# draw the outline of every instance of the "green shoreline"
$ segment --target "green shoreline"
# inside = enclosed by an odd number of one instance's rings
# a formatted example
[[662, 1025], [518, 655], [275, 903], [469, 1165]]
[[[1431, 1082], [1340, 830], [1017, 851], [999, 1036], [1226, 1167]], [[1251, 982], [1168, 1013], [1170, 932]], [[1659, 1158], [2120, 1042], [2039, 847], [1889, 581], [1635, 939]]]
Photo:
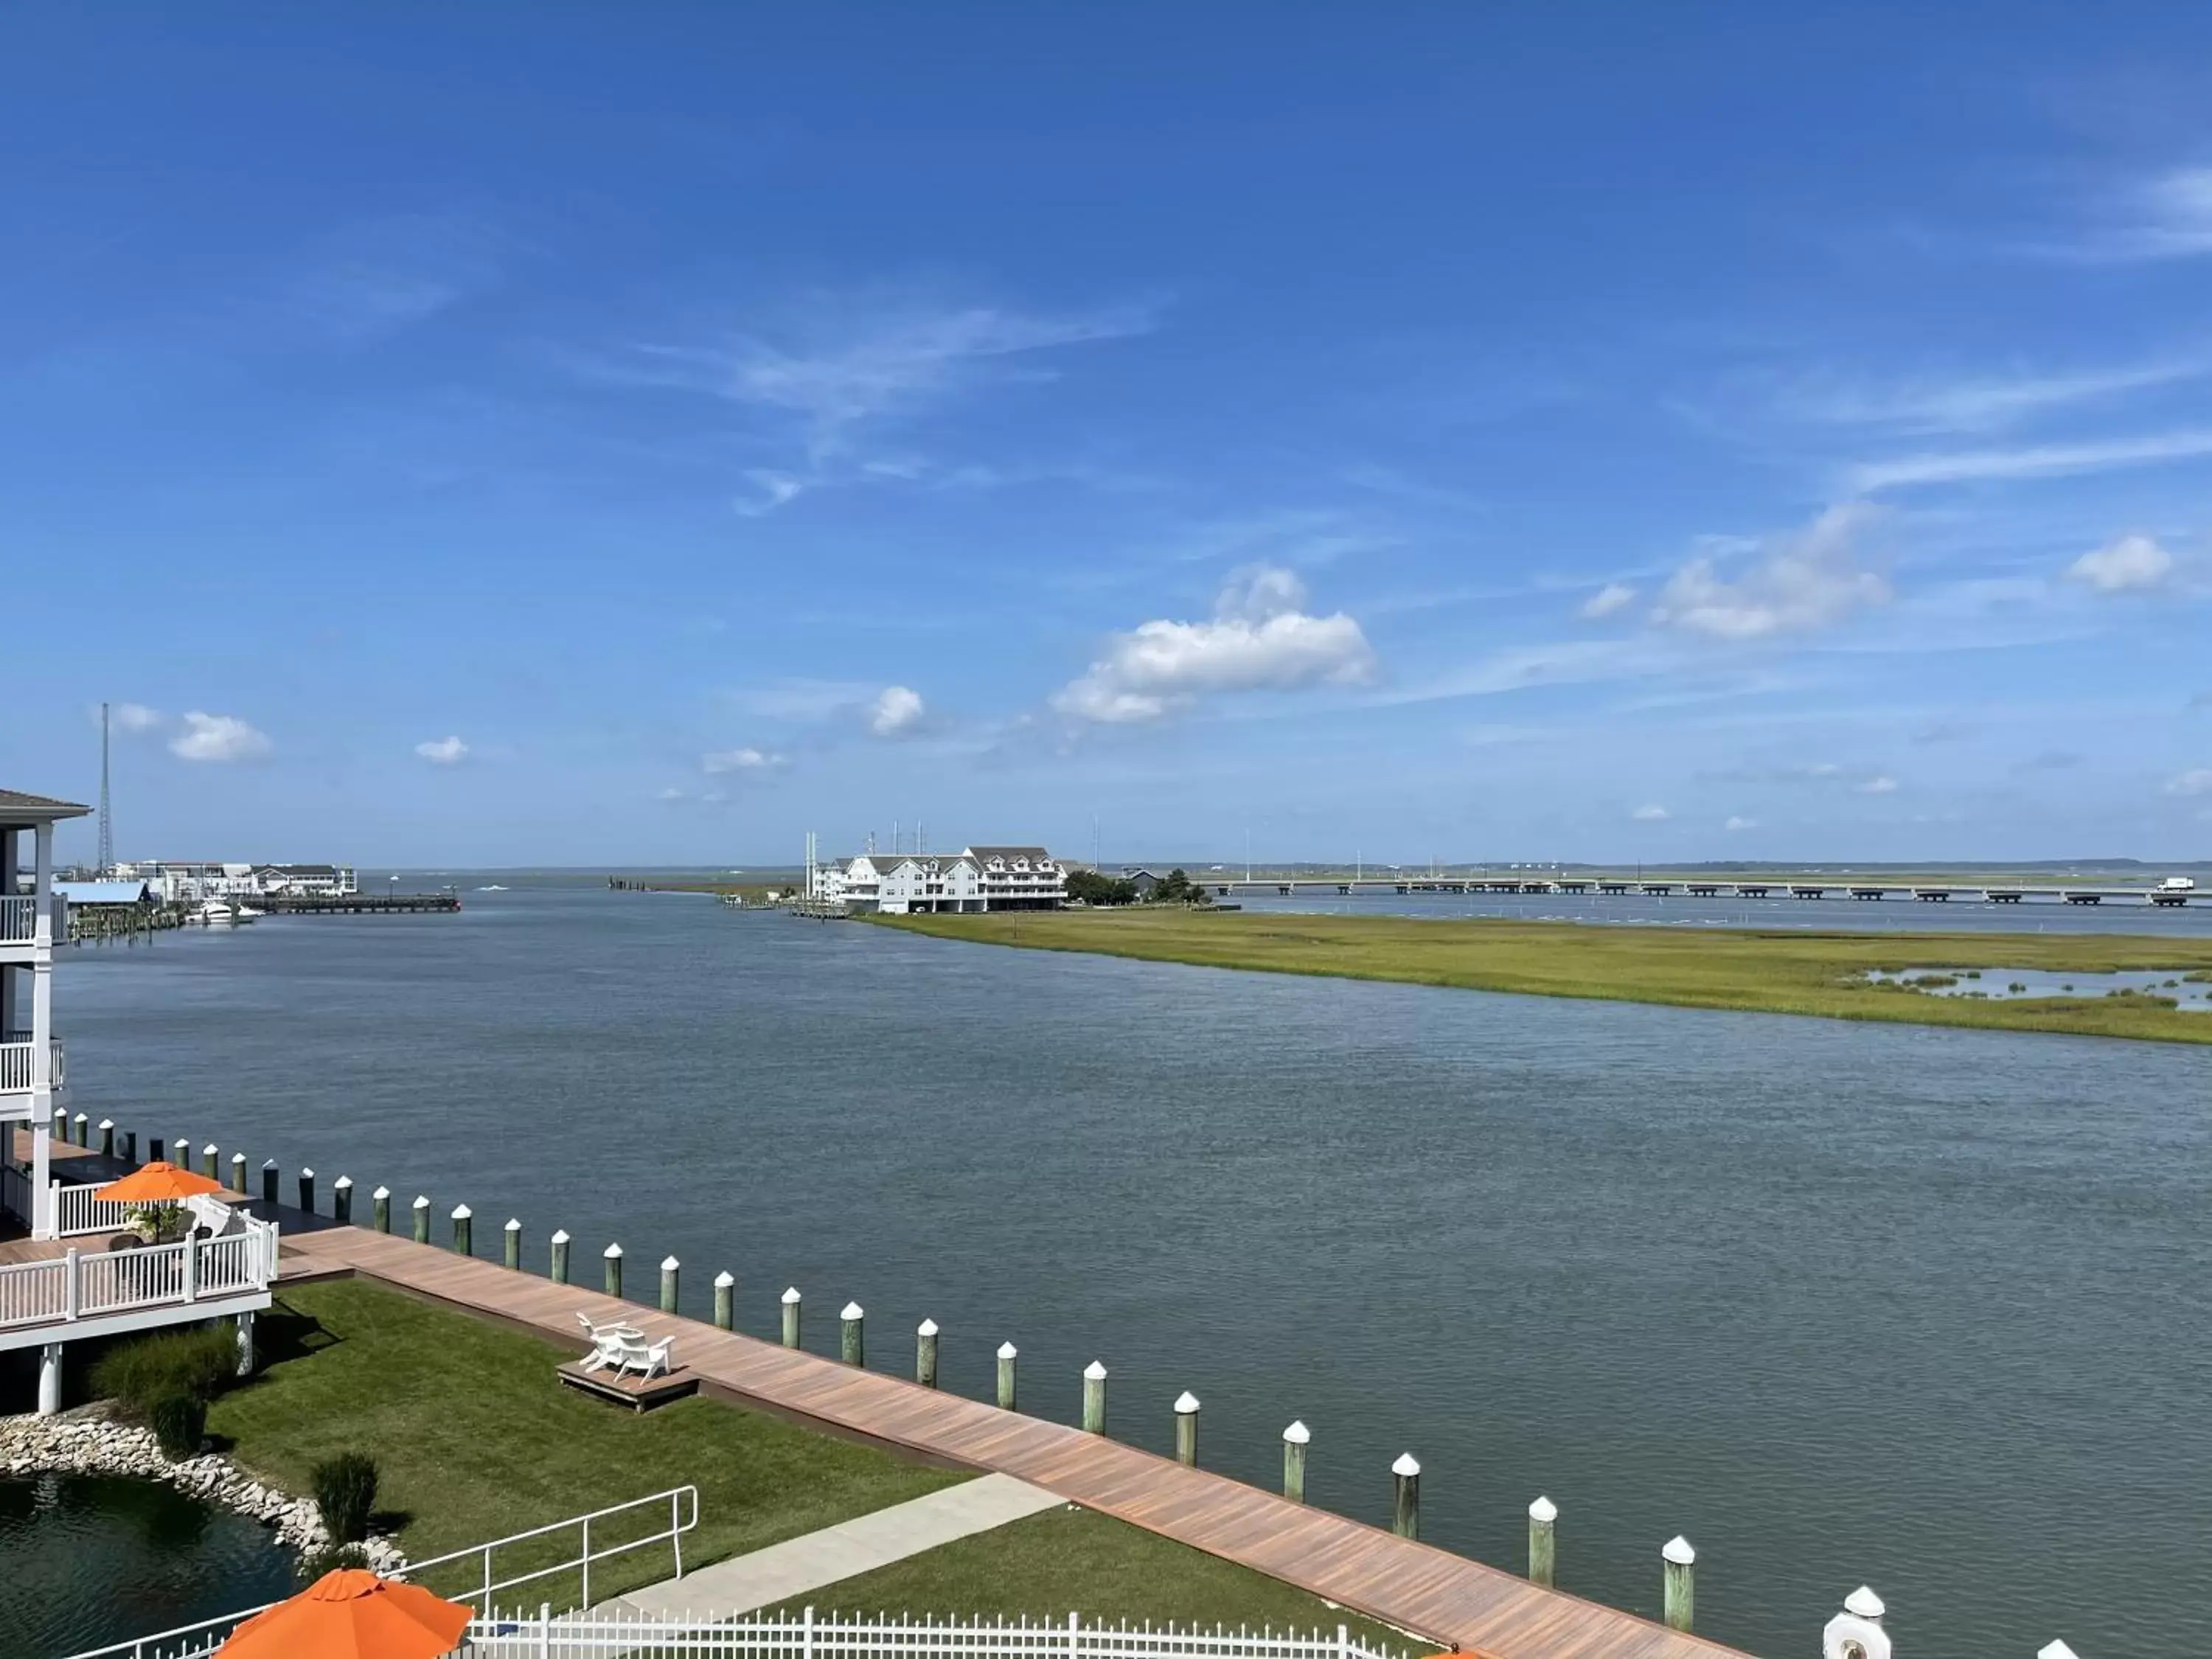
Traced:
[[2212, 1044], [2212, 1012], [2182, 1012], [2143, 997], [2102, 996], [1985, 1002], [1869, 986], [1856, 977], [1871, 969], [2036, 969], [2085, 973], [2156, 969], [2181, 976], [2212, 974], [2212, 939], [2108, 934], [1883, 933], [1786, 930], [1647, 928], [1480, 919], [1453, 920], [1243, 912], [1215, 915], [1182, 908], [876, 917], [878, 924], [940, 938], [1237, 969], [1384, 981], [1487, 991], [1965, 1028]]

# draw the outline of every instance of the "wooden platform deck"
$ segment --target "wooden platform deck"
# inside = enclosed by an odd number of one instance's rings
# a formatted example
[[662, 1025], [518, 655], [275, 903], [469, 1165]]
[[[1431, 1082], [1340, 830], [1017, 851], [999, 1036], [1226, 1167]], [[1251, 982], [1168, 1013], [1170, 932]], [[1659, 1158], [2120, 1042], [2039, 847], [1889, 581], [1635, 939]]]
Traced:
[[619, 1317], [656, 1337], [675, 1335], [678, 1360], [710, 1391], [963, 1468], [1013, 1474], [1079, 1504], [1248, 1566], [1382, 1620], [1496, 1659], [1739, 1659], [1738, 1651], [1561, 1592], [1540, 1589], [1508, 1572], [1095, 1435], [761, 1340], [403, 1238], [308, 1218], [287, 1209], [282, 1265], [291, 1279], [353, 1273], [569, 1343], [576, 1342], [578, 1311], [602, 1322]]

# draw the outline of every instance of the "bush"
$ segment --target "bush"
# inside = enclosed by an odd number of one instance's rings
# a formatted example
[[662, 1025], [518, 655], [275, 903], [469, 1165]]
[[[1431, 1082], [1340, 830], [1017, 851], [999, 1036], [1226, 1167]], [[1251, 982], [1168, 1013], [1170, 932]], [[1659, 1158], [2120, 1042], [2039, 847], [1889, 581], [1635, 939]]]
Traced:
[[159, 1397], [152, 1403], [149, 1414], [153, 1431], [164, 1455], [179, 1460], [198, 1455], [204, 1437], [207, 1409], [205, 1401], [191, 1394], [175, 1393]]
[[370, 1565], [366, 1547], [357, 1543], [328, 1545], [303, 1553], [296, 1565], [295, 1572], [303, 1582], [313, 1583], [331, 1571], [348, 1568], [368, 1568]]
[[379, 1484], [378, 1466], [373, 1457], [351, 1450], [313, 1466], [309, 1480], [323, 1526], [335, 1545], [358, 1544], [366, 1539]]
[[106, 1352], [92, 1367], [89, 1383], [94, 1395], [113, 1400], [127, 1417], [147, 1421], [156, 1401], [180, 1395], [206, 1403], [234, 1380], [237, 1359], [234, 1334], [228, 1323], [192, 1329], [166, 1332], [133, 1340]]

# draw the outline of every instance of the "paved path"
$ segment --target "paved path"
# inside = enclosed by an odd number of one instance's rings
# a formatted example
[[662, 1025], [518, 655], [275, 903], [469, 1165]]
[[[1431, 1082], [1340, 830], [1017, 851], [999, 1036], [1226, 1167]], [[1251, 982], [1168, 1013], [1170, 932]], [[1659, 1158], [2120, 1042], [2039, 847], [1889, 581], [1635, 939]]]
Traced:
[[673, 1615], [696, 1611], [732, 1615], [779, 1603], [956, 1540], [1066, 1504], [1058, 1494], [1004, 1474], [994, 1473], [757, 1552], [727, 1559], [625, 1595], [596, 1609]]
[[703, 1390], [960, 1467], [1009, 1474], [1073, 1502], [1262, 1572], [1364, 1614], [1492, 1659], [1744, 1659], [1737, 1650], [1527, 1581], [1520, 1577], [1096, 1435], [737, 1334], [397, 1237], [310, 1218], [283, 1211], [283, 1267], [289, 1276], [357, 1274], [575, 1346], [577, 1313], [641, 1326], [651, 1337], [674, 1336], [678, 1361], [701, 1377]]

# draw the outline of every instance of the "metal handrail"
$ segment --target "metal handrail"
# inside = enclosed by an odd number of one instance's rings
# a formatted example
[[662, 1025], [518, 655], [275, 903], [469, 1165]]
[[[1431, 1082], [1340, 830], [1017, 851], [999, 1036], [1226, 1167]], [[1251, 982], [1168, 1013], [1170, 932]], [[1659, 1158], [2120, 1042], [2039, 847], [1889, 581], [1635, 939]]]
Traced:
[[[676, 1577], [682, 1577], [681, 1535], [697, 1528], [698, 1492], [696, 1485], [686, 1485], [417, 1562], [410, 1562], [393, 1575], [410, 1578], [429, 1569], [481, 1558], [484, 1584], [470, 1594], [472, 1600], [480, 1596], [486, 1618], [492, 1613], [490, 1597], [498, 1591], [569, 1571], [582, 1571], [582, 1607], [590, 1609], [589, 1571], [592, 1560], [604, 1560], [651, 1544], [670, 1541], [675, 1553]], [[278, 1604], [273, 1601], [71, 1656], [70, 1659], [201, 1659], [216, 1652], [239, 1624]], [[572, 1528], [582, 1528], [578, 1558], [495, 1583], [491, 1577], [493, 1551]], [[669, 1528], [593, 1552], [589, 1540], [591, 1522], [662, 1503], [670, 1505]]]

